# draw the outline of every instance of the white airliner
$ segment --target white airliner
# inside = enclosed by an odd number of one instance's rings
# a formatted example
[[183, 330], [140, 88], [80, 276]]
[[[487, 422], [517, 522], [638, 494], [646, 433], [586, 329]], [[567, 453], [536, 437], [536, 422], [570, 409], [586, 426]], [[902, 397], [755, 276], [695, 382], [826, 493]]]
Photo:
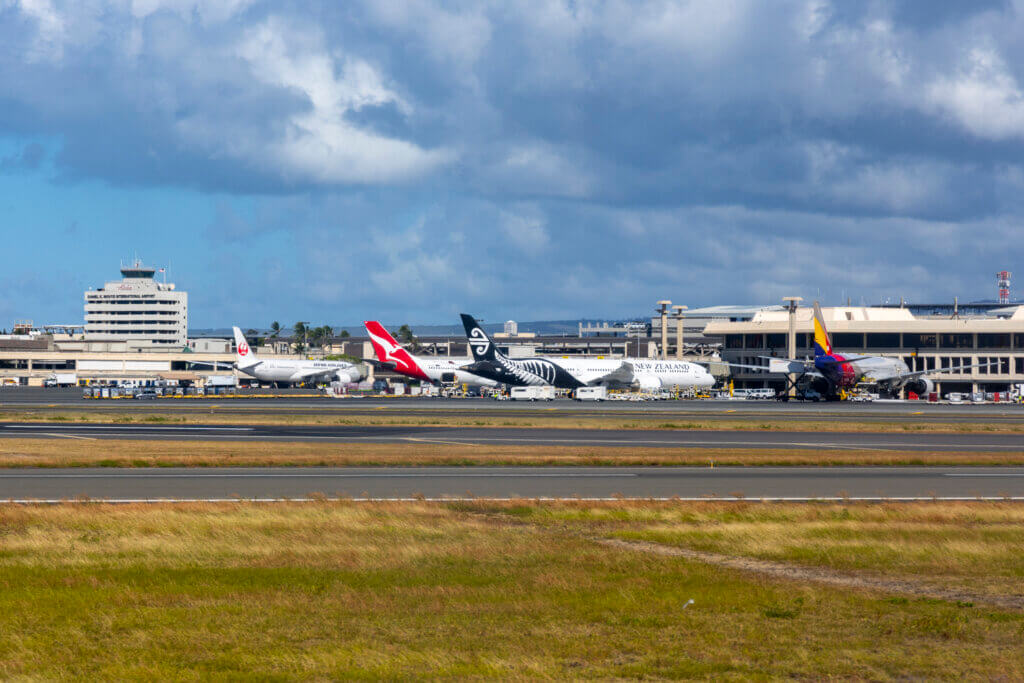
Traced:
[[470, 359], [454, 359], [442, 357], [430, 357], [414, 356], [404, 349], [378, 321], [365, 321], [364, 325], [368, 333], [379, 363], [391, 370], [410, 377], [434, 383], [452, 383], [491, 387], [498, 386], [496, 381], [466, 372], [461, 368], [472, 363]]
[[632, 358], [614, 359], [537, 357], [512, 360], [500, 352], [471, 315], [461, 315], [475, 362], [463, 370], [512, 386], [551, 385], [559, 388], [574, 389], [584, 386], [634, 387], [647, 391], [662, 389], [712, 387], [716, 381], [705, 368], [697, 364], [679, 360], [663, 360]]
[[365, 376], [359, 365], [344, 361], [329, 361], [272, 359], [264, 360], [258, 359], [238, 327], [233, 327], [236, 345], [235, 362], [237, 370], [262, 382], [273, 383], [297, 383], [315, 381], [331, 382], [336, 380], [347, 383], [357, 382]]

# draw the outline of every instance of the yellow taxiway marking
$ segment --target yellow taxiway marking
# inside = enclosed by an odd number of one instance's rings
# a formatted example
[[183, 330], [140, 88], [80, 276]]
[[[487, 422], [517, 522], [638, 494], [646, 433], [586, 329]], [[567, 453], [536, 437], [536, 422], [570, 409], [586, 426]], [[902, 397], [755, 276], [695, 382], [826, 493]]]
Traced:
[[738, 412], [734, 409], [724, 410], [725, 413], [733, 413]]
[[917, 411], [910, 414], [915, 415], [920, 415], [924, 414], [923, 411]]

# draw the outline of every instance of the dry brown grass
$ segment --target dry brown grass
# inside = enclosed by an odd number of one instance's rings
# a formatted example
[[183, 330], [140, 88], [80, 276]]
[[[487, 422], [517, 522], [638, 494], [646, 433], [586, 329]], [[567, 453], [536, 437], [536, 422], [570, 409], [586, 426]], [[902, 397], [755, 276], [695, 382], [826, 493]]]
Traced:
[[[728, 525], [728, 510], [742, 509], [747, 517], [775, 510], [802, 519], [796, 506], [635, 505], [548, 505], [520, 504], [287, 504], [81, 505], [0, 507], [0, 676], [6, 679], [355, 678], [824, 678], [1022, 678], [1024, 617], [1014, 612], [875, 592], [780, 581], [683, 559], [606, 547], [588, 538], [640, 520], [669, 521], [697, 514], [710, 526]], [[975, 525], [999, 525], [1005, 506], [991, 506]], [[969, 529], [971, 520], [962, 516], [956, 526]]]
[[1024, 598], [1024, 506], [1011, 503], [937, 502], [861, 505], [839, 504], [734, 504], [698, 503], [681, 505], [624, 503], [612, 506], [583, 503], [554, 504], [536, 509], [536, 515], [527, 518], [538, 523], [564, 525], [623, 539], [649, 541], [697, 551], [863, 573], [882, 579], [916, 578], [938, 587]]
[[843, 465], [1024, 465], [1024, 452], [912, 452], [877, 450], [835, 450], [647, 448], [463, 445], [418, 443], [392, 444], [350, 444], [202, 441], [39, 439], [0, 439], [0, 467], [84, 467], [253, 466], [514, 465], [662, 466], [679, 465], [702, 466], [750, 465], [836, 466]]

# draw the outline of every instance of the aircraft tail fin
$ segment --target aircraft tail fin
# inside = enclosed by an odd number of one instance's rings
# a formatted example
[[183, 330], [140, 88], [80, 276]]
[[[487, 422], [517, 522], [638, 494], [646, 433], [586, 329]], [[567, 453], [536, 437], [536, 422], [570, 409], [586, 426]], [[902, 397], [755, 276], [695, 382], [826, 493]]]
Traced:
[[235, 326], [233, 329], [236, 346], [235, 357], [236, 364], [240, 368], [248, 367], [258, 363], [255, 352], [252, 350], [239, 327]]
[[833, 350], [831, 338], [826, 328], [819, 302], [815, 301], [813, 322], [814, 332], [814, 348], [815, 358], [832, 354]]
[[461, 318], [464, 324], [465, 332], [469, 342], [469, 346], [475, 361], [491, 361], [498, 357], [503, 355], [498, 352], [493, 342], [473, 317], [467, 314], [461, 314]]

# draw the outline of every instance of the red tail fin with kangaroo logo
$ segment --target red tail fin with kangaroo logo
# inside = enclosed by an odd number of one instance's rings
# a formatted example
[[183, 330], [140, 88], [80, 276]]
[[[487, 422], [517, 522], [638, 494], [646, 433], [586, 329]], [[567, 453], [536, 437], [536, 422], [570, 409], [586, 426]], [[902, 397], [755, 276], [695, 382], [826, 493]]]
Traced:
[[405, 350], [378, 321], [364, 321], [364, 325], [368, 333], [378, 360], [382, 363], [393, 364], [396, 371], [405, 375], [423, 380], [430, 381], [430, 379], [417, 362], [415, 358]]

